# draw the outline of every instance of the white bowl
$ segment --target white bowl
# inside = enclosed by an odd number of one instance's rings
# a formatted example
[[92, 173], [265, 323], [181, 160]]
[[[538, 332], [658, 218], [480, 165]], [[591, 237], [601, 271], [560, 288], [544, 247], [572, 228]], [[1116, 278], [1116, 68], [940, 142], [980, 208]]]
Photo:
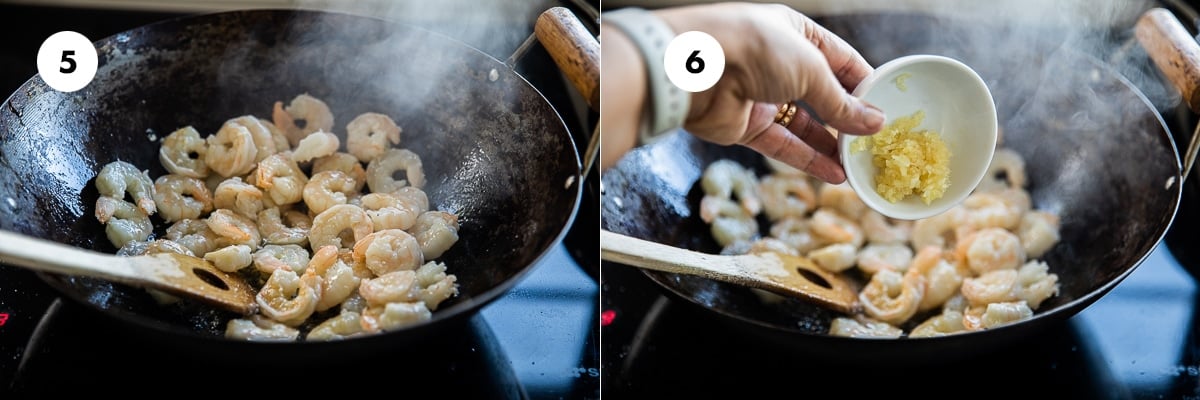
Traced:
[[[852, 94], [882, 109], [887, 116], [885, 127], [897, 118], [909, 116], [922, 109], [926, 115], [918, 129], [931, 130], [941, 135], [950, 153], [949, 186], [941, 197], [927, 204], [918, 196], [911, 195], [892, 204], [876, 192], [875, 176], [878, 169], [872, 164], [870, 151], [850, 152], [850, 145], [859, 135], [839, 134], [839, 149], [848, 182], [867, 206], [888, 217], [909, 220], [921, 219], [939, 214], [962, 202], [982, 180], [995, 150], [998, 126], [995, 105], [987, 85], [971, 67], [951, 58], [934, 55], [911, 55], [898, 58], [881, 65], [858, 85]], [[903, 75], [904, 91], [895, 80]]]

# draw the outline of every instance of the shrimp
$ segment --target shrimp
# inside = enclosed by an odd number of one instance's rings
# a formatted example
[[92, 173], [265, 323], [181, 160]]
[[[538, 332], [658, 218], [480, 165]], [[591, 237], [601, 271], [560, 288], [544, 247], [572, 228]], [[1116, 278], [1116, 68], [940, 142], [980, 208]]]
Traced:
[[[344, 204], [331, 207], [315, 217], [309, 235], [310, 248], [318, 249], [324, 246], [332, 245], [341, 248], [353, 246], [357, 242], [373, 232], [373, 225], [365, 212], [359, 207], [351, 205]], [[343, 237], [342, 232], [349, 230], [351, 237]]]
[[989, 271], [1004, 269], [1015, 269], [1025, 262], [1026, 255], [1017, 235], [1005, 229], [997, 228], [988, 228], [972, 233], [957, 244], [956, 249], [956, 255], [961, 260], [973, 271], [977, 274], [982, 274]]
[[143, 210], [126, 201], [106, 196], [102, 196], [97, 199], [95, 215], [100, 222], [106, 225], [105, 230], [107, 238], [117, 248], [124, 247], [127, 243], [137, 241], [147, 241], [153, 230], [153, 226], [149, 217]]
[[900, 338], [903, 334], [903, 330], [885, 322], [878, 321], [867, 318], [855, 318], [837, 317], [832, 321], [829, 332], [830, 335], [837, 336], [857, 338]]
[[280, 323], [272, 321], [261, 315], [256, 314], [247, 319], [233, 319], [228, 322], [225, 332], [225, 337], [231, 339], [235, 339], [255, 341], [295, 341], [299, 336], [300, 332], [296, 329]]
[[856, 258], [856, 248], [852, 244], [844, 243], [835, 243], [810, 252], [807, 255], [814, 263], [826, 270], [833, 272], [840, 272], [855, 266]]
[[[824, 243], [815, 237], [812, 233], [807, 221], [801, 218], [786, 218], [773, 224], [769, 230], [770, 235], [784, 242], [801, 253], [806, 253], [822, 246]], [[755, 225], [754, 232], [757, 232], [757, 225]]]
[[855, 249], [861, 247], [865, 240], [865, 235], [862, 229], [852, 220], [845, 217], [838, 212], [832, 209], [823, 207], [818, 209], [813, 213], [810, 227], [813, 234], [819, 239], [828, 243], [848, 243], [853, 245]]
[[[273, 117], [274, 125], [283, 131], [287, 137], [292, 147], [296, 147], [300, 141], [313, 132], [332, 130], [334, 123], [334, 117], [327, 105], [322, 101], [305, 93], [297, 96], [291, 100], [288, 106], [284, 107], [282, 102], [274, 102]], [[303, 126], [297, 126], [296, 120], [304, 120]]]
[[186, 248], [191, 251], [193, 255], [202, 255], [215, 250], [218, 246], [218, 242], [222, 240], [221, 237], [211, 230], [204, 220], [196, 219], [183, 219], [168, 227], [166, 231], [166, 238]]
[[997, 327], [1029, 318], [1033, 315], [1032, 311], [1025, 302], [1021, 301], [1015, 302], [991, 303], [984, 306], [973, 306], [968, 308], [963, 314], [963, 325], [967, 331], [975, 331]]
[[973, 306], [980, 306], [992, 303], [1008, 302], [1018, 300], [1019, 288], [1019, 272], [1014, 269], [1003, 269], [987, 272], [977, 277], [964, 279], [961, 288], [962, 296]]
[[938, 337], [962, 332], [966, 330], [962, 312], [958, 311], [945, 311], [940, 314], [929, 318], [914, 328], [908, 336], [913, 338], [930, 337]]
[[267, 244], [286, 245], [290, 244], [302, 246], [308, 246], [308, 234], [313, 221], [304, 213], [296, 211], [286, 211], [287, 223], [283, 222], [278, 206], [260, 211], [257, 216], [257, 225], [260, 233]]
[[393, 196], [397, 197], [400, 201], [416, 210], [419, 213], [423, 213], [429, 211], [430, 207], [427, 195], [424, 191], [418, 188], [410, 186], [405, 186], [391, 193]]
[[270, 156], [259, 162], [255, 174], [255, 186], [265, 190], [265, 193], [275, 205], [287, 205], [299, 202], [303, 199], [303, 191], [309, 180], [298, 166], [287, 153], [278, 153]]
[[869, 209], [854, 191], [852, 187], [847, 183], [838, 184], [822, 183], [819, 188], [818, 193], [818, 204], [820, 208], [824, 208], [837, 210], [844, 216], [856, 221], [861, 218], [862, 214]]
[[333, 170], [339, 171], [345, 173], [355, 181], [355, 192], [361, 192], [366, 183], [366, 173], [364, 168], [357, 158], [349, 153], [338, 152], [333, 154], [315, 159], [312, 166], [312, 174], [315, 175], [321, 172]]
[[347, 148], [349, 153], [354, 155], [359, 161], [368, 162], [383, 155], [389, 147], [389, 141], [393, 146], [400, 143], [402, 129], [387, 115], [378, 113], [368, 112], [358, 116], [346, 126], [347, 134]]
[[340, 145], [340, 141], [336, 135], [323, 131], [318, 131], [309, 135], [299, 142], [299, 143], [292, 152], [291, 159], [296, 162], [306, 162], [321, 157], [327, 156], [336, 153]]
[[243, 181], [241, 177], [232, 177], [220, 183], [214, 193], [214, 203], [217, 209], [227, 209], [251, 220], [257, 218], [258, 213], [263, 209], [263, 193], [258, 188]]
[[1048, 273], [1048, 266], [1045, 262], [1038, 260], [1033, 260], [1022, 266], [1018, 271], [1017, 281], [1019, 286], [1018, 288], [1017, 297], [1026, 303], [1031, 309], [1035, 309], [1039, 308], [1042, 302], [1058, 293], [1059, 289], [1058, 279], [1057, 275]]
[[213, 197], [202, 181], [196, 178], [173, 174], [162, 175], [155, 180], [153, 196], [160, 216], [167, 222], [173, 222], [185, 219], [195, 219], [213, 210]]
[[389, 303], [384, 306], [375, 306], [366, 308], [361, 315], [361, 322], [364, 330], [373, 333], [398, 329], [431, 319], [433, 315], [423, 302], [408, 302], [406, 303]]
[[769, 252], [773, 252], [796, 256], [801, 256], [801, 253], [780, 239], [769, 237], [761, 238], [749, 243], [747, 250], [741, 254], [756, 254]]
[[907, 244], [868, 244], [863, 249], [858, 252], [856, 263], [857, 267], [865, 273], [871, 275], [876, 273], [881, 270], [886, 269], [902, 272], [906, 271], [909, 267], [914, 255], [912, 250]]
[[260, 118], [259, 123], [263, 125], [270, 133], [272, 141], [274, 144], [276, 153], [291, 151], [291, 144], [288, 138], [282, 129], [278, 128], [273, 122]]
[[966, 211], [959, 207], [954, 207], [940, 214], [915, 221], [912, 228], [912, 240], [911, 244], [915, 251], [928, 246], [936, 246], [944, 248], [951, 248], [955, 245], [960, 233], [966, 233], [959, 227], [966, 221]]
[[424, 255], [417, 239], [405, 231], [398, 229], [388, 229], [371, 233], [353, 245], [353, 260], [355, 264], [362, 264], [378, 277], [394, 271], [409, 270], [414, 270], [424, 263]]
[[718, 196], [706, 195], [701, 200], [699, 208], [701, 220], [710, 224], [718, 218], [733, 218], [738, 219], [753, 218], [753, 216], [742, 208], [732, 200]]
[[261, 238], [256, 224], [251, 220], [228, 209], [218, 209], [209, 215], [205, 221], [209, 228], [216, 234], [220, 236], [218, 247], [222, 247], [229, 244], [241, 244], [249, 246], [251, 251], [257, 249], [259, 243]]
[[970, 272], [959, 268], [942, 258], [943, 251], [940, 247], [928, 246], [918, 251], [906, 273], [906, 277], [910, 275], [921, 276], [926, 284], [925, 292], [918, 306], [918, 312], [932, 309], [942, 306], [945, 301], [959, 293], [965, 274]]
[[761, 195], [762, 209], [771, 221], [776, 221], [788, 217], [805, 217], [810, 210], [816, 208], [817, 201], [815, 192], [805, 176], [771, 175], [762, 179], [759, 183], [759, 191]]
[[157, 239], [152, 241], [132, 241], [127, 243], [115, 253], [119, 256], [132, 256], [156, 254], [167, 253], [176, 253], [191, 256], [195, 254], [189, 249], [173, 241], [165, 239]]
[[396, 270], [379, 276], [375, 278], [362, 280], [358, 291], [369, 306], [380, 306], [395, 302], [410, 302], [419, 300], [419, 289], [416, 278], [416, 272], [412, 270]]
[[341, 260], [338, 256], [338, 250], [336, 246], [329, 245], [319, 248], [313, 255], [304, 274], [305, 278], [311, 274], [318, 283], [317, 287], [319, 292], [318, 300], [314, 310], [320, 312], [338, 305], [356, 291], [360, 284], [360, 278], [354, 275], [352, 268]]
[[[368, 187], [372, 192], [379, 193], [393, 192], [405, 186], [420, 188], [424, 186], [425, 180], [422, 161], [418, 155], [406, 149], [391, 149], [378, 158], [370, 161], [366, 170]], [[394, 173], [404, 170], [407, 178], [398, 181], [393, 178]]]
[[454, 244], [459, 238], [458, 234], [459, 226], [457, 215], [441, 211], [427, 211], [419, 216], [410, 230], [419, 245], [426, 261], [438, 258]]
[[446, 265], [438, 261], [429, 261], [416, 270], [416, 277], [417, 283], [421, 288], [418, 296], [429, 310], [436, 310], [440, 303], [449, 298], [458, 294], [457, 277], [452, 274], [446, 274]]
[[869, 243], [882, 244], [902, 244], [910, 241], [913, 223], [909, 221], [897, 220], [891, 220], [876, 211], [868, 209], [864, 212], [859, 220], [861, 226]]
[[414, 225], [418, 216], [422, 213], [420, 205], [408, 197], [377, 193], [371, 193], [361, 198], [363, 207], [372, 221], [376, 232], [388, 229], [409, 229]]
[[275, 269], [287, 269], [302, 275], [306, 270], [310, 260], [308, 250], [298, 245], [292, 244], [288, 245], [265, 245], [255, 252], [253, 256], [253, 264], [257, 270], [268, 276], [273, 273]]
[[354, 189], [356, 183], [347, 175], [339, 171], [332, 170], [318, 173], [312, 176], [303, 190], [303, 199], [311, 212], [318, 214], [336, 205], [346, 204], [351, 197], [358, 196], [359, 192]]
[[313, 314], [319, 297], [319, 284], [315, 275], [305, 274], [303, 279], [293, 271], [282, 269], [275, 269], [256, 295], [256, 301], [262, 313], [273, 320], [292, 327], [299, 326]]
[[966, 213], [966, 223], [973, 229], [997, 228], [1012, 229], [1018, 226], [1022, 212], [1019, 205], [995, 193], [973, 193], [966, 198], [962, 204]]
[[170, 133], [162, 142], [159, 153], [159, 161], [169, 173], [194, 178], [205, 178], [209, 173], [209, 169], [204, 159], [207, 152], [207, 143], [192, 126], [187, 126]]
[[305, 340], [310, 341], [324, 341], [341, 340], [362, 335], [366, 333], [363, 329], [361, 321], [361, 315], [357, 312], [343, 311], [336, 316], [326, 320], [315, 327], [306, 335]]
[[924, 294], [926, 285], [922, 275], [914, 274], [902, 276], [899, 272], [884, 269], [873, 275], [868, 283], [859, 293], [859, 301], [867, 315], [875, 319], [895, 325], [903, 324], [918, 311], [918, 307]]
[[1061, 239], [1059, 231], [1059, 217], [1052, 213], [1040, 211], [1030, 211], [1023, 216], [1017, 230], [1019, 239], [1026, 254], [1029, 258], [1040, 258]]
[[245, 126], [227, 122], [219, 129], [217, 133], [207, 138], [208, 152], [205, 157], [205, 161], [209, 168], [226, 178], [236, 176], [244, 175], [252, 170], [256, 164], [258, 152], [253, 135]]
[[256, 149], [255, 163], [259, 162], [278, 151], [277, 149], [270, 130], [260, 122], [258, 118], [250, 115], [244, 115], [226, 121], [226, 124], [232, 124], [239, 125], [245, 128], [251, 135], [252, 140]]
[[975, 190], [979, 192], [992, 192], [1008, 188], [1026, 188], [1026, 180], [1025, 161], [1020, 154], [1009, 148], [997, 148], [994, 153], [983, 180]]
[[249, 266], [253, 263], [252, 252], [251, 248], [246, 245], [231, 245], [205, 254], [203, 258], [211, 263], [215, 267], [223, 271], [232, 273]]
[[732, 160], [726, 159], [721, 159], [710, 164], [701, 175], [701, 186], [706, 194], [723, 198], [730, 199], [736, 194], [739, 203], [750, 215], [757, 215], [762, 209], [762, 204], [759, 197], [757, 179], [752, 171]]
[[[342, 313], [348, 312], [361, 313], [367, 306], [366, 300], [358, 293], [354, 293], [341, 304], [340, 308]], [[369, 279], [372, 277], [363, 277], [360, 279]]]
[[153, 185], [147, 171], [140, 171], [130, 163], [122, 161], [114, 161], [104, 166], [97, 176], [95, 184], [100, 196], [121, 200], [125, 199], [127, 193], [136, 206], [147, 215], [153, 215], [157, 211], [153, 196]]

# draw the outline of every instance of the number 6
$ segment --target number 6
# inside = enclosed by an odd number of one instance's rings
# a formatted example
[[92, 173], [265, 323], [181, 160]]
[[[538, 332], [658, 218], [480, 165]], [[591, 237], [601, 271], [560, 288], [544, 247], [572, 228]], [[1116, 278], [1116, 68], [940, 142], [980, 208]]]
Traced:
[[[688, 72], [695, 74], [701, 73], [704, 70], [705, 64], [704, 60], [699, 57], [700, 50], [694, 50], [691, 54], [686, 60], [685, 67]], [[695, 68], [692, 64], [696, 64]]]

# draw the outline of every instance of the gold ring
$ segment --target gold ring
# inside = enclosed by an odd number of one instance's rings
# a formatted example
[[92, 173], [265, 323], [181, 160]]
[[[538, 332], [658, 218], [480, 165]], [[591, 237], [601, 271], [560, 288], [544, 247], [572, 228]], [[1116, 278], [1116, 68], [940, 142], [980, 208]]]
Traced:
[[797, 106], [794, 104], [789, 102], [780, 105], [774, 120], [774, 122], [786, 127], [788, 126], [794, 117], [797, 111]]

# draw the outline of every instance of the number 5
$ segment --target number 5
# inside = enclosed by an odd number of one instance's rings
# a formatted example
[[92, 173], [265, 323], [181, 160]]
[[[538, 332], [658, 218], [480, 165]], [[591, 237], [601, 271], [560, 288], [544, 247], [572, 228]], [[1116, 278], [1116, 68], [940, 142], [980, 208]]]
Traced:
[[60, 62], [64, 62], [69, 66], [65, 67], [60, 67], [60, 72], [68, 74], [74, 72], [77, 66], [76, 61], [69, 57], [75, 54], [75, 50], [64, 50], [62, 56], [62, 61]]

